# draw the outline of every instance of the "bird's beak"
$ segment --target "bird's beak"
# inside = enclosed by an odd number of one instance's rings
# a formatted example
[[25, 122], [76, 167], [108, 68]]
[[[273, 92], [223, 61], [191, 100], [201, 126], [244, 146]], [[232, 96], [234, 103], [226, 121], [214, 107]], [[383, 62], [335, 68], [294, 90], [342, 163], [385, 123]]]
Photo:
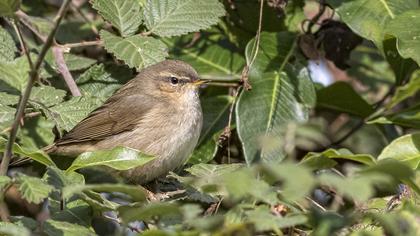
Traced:
[[197, 80], [191, 83], [196, 86], [201, 86], [199, 85], [205, 84], [210, 82], [210, 80], [206, 80], [200, 79]]

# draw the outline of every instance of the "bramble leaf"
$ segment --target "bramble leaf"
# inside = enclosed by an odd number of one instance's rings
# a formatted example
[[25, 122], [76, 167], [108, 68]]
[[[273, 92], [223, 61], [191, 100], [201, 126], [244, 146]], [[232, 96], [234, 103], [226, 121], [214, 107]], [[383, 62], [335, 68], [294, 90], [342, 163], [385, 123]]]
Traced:
[[225, 11], [223, 5], [217, 0], [162, 0], [158, 1], [152, 0], [147, 0], [143, 13], [146, 26], [149, 30], [151, 32], [160, 36], [165, 37], [175, 36], [206, 29], [218, 22], [220, 17], [224, 15]]
[[151, 37], [136, 35], [125, 38], [119, 37], [107, 31], [103, 30], [100, 33], [101, 38], [104, 42], [105, 49], [109, 52], [113, 54], [116, 58], [125, 62], [129, 67], [135, 68], [139, 70], [143, 68], [156, 63], [164, 60], [168, 56], [167, 49], [166, 45], [159, 40]]

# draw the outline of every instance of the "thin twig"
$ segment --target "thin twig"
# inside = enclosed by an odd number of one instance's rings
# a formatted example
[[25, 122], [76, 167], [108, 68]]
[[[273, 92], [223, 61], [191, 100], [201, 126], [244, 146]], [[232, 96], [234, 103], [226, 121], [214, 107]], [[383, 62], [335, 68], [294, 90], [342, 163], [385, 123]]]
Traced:
[[31, 31], [44, 43], [47, 41], [47, 37], [46, 37], [39, 32], [31, 23], [30, 17], [25, 13], [22, 11], [20, 10], [15, 13], [15, 15], [20, 19], [20, 23], [21, 21], [23, 25], [24, 25]]
[[228, 87], [233, 87], [235, 88], [239, 86], [239, 83], [235, 83], [223, 82], [212, 82], [208, 83], [209, 86], [213, 86]]
[[[325, 149], [336, 146], [340, 144], [346, 140], [363, 127], [364, 127], [365, 123], [365, 120], [374, 119], [371, 117], [369, 117], [365, 119], [360, 119], [358, 123], [349, 131], [347, 133], [337, 140], [333, 142], [324, 148]], [[394, 94], [395, 90], [395, 86], [394, 86], [390, 88], [390, 89], [380, 100], [373, 105], [374, 107], [374, 112], [372, 112], [372, 114], [376, 114], [374, 113], [380, 109], [380, 108], [385, 102], [388, 98]], [[376, 116], [381, 116], [379, 115], [378, 115]]]
[[99, 40], [94, 40], [96, 41], [85, 41], [77, 43], [71, 43], [59, 45], [61, 47], [66, 48], [64, 49], [80, 47], [91, 46], [99, 46], [103, 44], [103, 41]]
[[58, 46], [54, 46], [52, 49], [53, 53], [58, 69], [58, 70], [62, 75], [72, 95], [76, 97], [81, 95], [81, 93], [70, 72], [68, 68], [64, 59], [63, 50], [64, 49]]
[[249, 71], [254, 62], [255, 61], [259, 51], [260, 39], [261, 32], [262, 28], [262, 24], [263, 8], [264, 0], [260, 0], [260, 5], [259, 20], [258, 29], [256, 33], [256, 39], [252, 50], [254, 53], [251, 59], [244, 68], [241, 74], [241, 81], [245, 90], [250, 90], [252, 87], [250, 83], [249, 82]]
[[230, 155], [230, 145], [231, 131], [231, 127], [233, 116], [233, 114], [235, 106], [238, 96], [240, 92], [241, 87], [238, 87], [238, 88], [234, 90], [233, 99], [229, 112], [228, 123], [221, 135], [219, 136], [218, 141], [219, 146], [223, 146], [226, 145], [228, 154], [228, 158], [227, 163], [230, 163], [231, 156]]
[[11, 158], [13, 154], [12, 148], [15, 141], [20, 121], [23, 117], [25, 108], [31, 92], [32, 88], [34, 84], [37, 80], [39, 75], [39, 70], [49, 49], [53, 43], [55, 34], [62, 19], [71, 0], [64, 0], [64, 1], [57, 14], [54, 20], [54, 26], [41, 50], [41, 51], [34, 66], [31, 70], [29, 74], [29, 81], [21, 98], [18, 106], [14, 121], [13, 122], [9, 137], [0, 166], [0, 175], [6, 175]]
[[22, 33], [19, 26], [18, 25], [19, 23], [17, 19], [13, 19], [13, 24], [12, 22], [13, 27], [15, 30], [19, 40], [22, 50], [23, 54], [25, 54], [27, 58], [31, 70], [35, 69], [34, 68], [34, 66], [32, 60], [30, 56], [30, 54], [27, 48], [27, 45], [23, 38]]
[[220, 146], [227, 142], [228, 160], [228, 164], [230, 161], [230, 148], [231, 126], [233, 113], [238, 97], [242, 91], [242, 87], [246, 90], [250, 90], [252, 87], [248, 80], [249, 72], [250, 68], [256, 59], [259, 50], [260, 38], [262, 27], [262, 20], [263, 12], [264, 0], [260, 0], [260, 5], [259, 20], [258, 29], [256, 33], [256, 39], [252, 50], [254, 53], [251, 59], [243, 69], [241, 75], [240, 83], [238, 87], [234, 91], [234, 96], [233, 94], [234, 99], [231, 105], [229, 114], [229, 118], [228, 123], [221, 135], [219, 137], [218, 142]]

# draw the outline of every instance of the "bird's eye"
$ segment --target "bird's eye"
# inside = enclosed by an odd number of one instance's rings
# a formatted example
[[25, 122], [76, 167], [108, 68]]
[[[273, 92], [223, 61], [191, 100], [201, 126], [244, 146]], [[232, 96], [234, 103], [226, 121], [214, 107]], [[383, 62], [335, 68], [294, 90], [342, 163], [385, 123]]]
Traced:
[[171, 84], [176, 85], [180, 82], [179, 81], [176, 77], [170, 77], [170, 80]]

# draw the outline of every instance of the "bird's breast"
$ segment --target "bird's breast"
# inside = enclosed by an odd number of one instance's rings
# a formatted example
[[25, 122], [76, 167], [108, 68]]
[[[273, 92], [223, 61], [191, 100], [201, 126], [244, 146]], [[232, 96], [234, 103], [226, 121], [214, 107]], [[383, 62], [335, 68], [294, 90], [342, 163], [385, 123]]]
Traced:
[[198, 103], [184, 109], [168, 109], [163, 112], [161, 108], [159, 111], [151, 111], [149, 115], [141, 122], [136, 127], [128, 138], [129, 147], [137, 149], [156, 157], [154, 160], [140, 167], [128, 171], [123, 175], [137, 182], [143, 183], [166, 173], [182, 165], [185, 161], [192, 153], [198, 141], [200, 135], [202, 124], [202, 113], [200, 104]]

